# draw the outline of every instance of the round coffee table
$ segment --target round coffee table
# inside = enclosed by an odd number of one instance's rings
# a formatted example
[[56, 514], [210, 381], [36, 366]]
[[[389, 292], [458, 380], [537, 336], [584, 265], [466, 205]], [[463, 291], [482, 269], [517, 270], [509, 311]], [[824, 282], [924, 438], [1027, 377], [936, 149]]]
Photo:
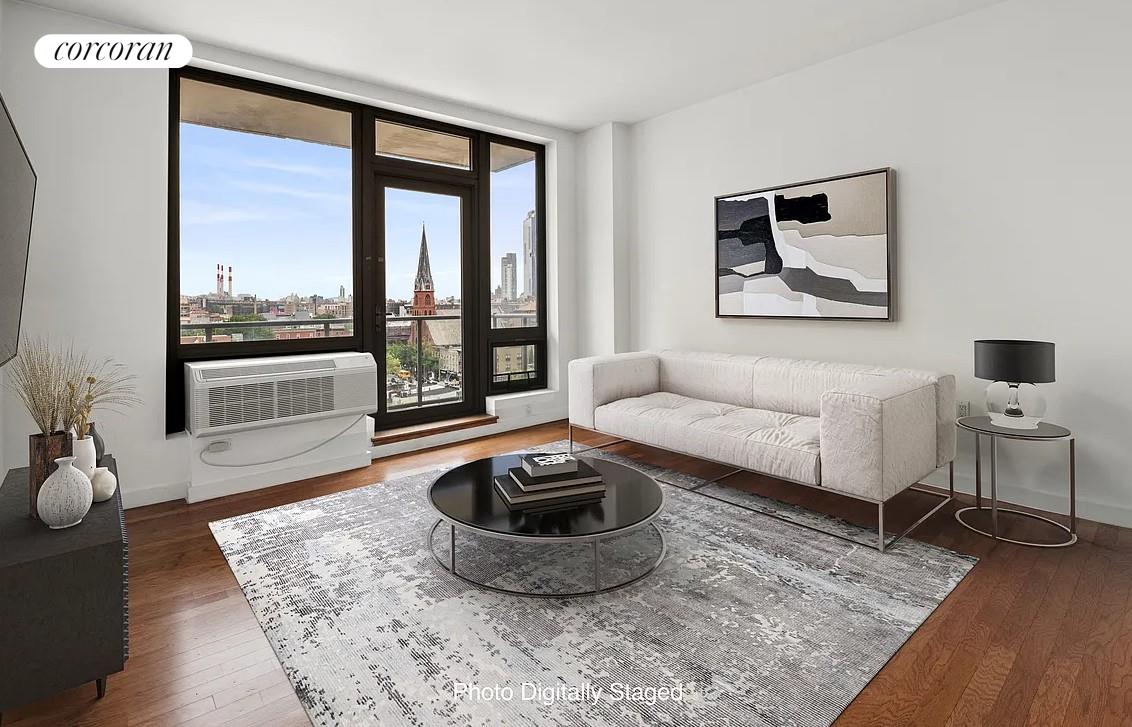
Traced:
[[[666, 543], [663, 532], [653, 521], [662, 511], [665, 499], [662, 489], [654, 479], [631, 467], [595, 457], [581, 458], [603, 475], [606, 490], [604, 498], [599, 502], [534, 513], [509, 509], [494, 487], [493, 477], [506, 474], [509, 468], [521, 466], [519, 455], [504, 455], [463, 464], [441, 475], [429, 488], [428, 499], [439, 518], [428, 531], [428, 547], [439, 564], [458, 578], [482, 588], [512, 595], [552, 598], [590, 596], [623, 588], [644, 578], [656, 570], [665, 557]], [[592, 543], [593, 585], [591, 589], [566, 593], [541, 593], [503, 588], [472, 579], [457, 569], [457, 529], [496, 539], [547, 544]], [[601, 542], [650, 525], [659, 537], [659, 552], [654, 562], [643, 572], [615, 583], [602, 584]], [[444, 524], [448, 525], [449, 549], [446, 563], [435, 551], [433, 543], [436, 532]]]

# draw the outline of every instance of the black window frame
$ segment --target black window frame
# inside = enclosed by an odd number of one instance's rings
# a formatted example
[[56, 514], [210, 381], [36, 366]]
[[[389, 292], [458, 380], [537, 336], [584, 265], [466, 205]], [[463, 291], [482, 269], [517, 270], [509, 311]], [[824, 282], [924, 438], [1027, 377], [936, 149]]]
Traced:
[[[168, 134], [168, 242], [166, 386], [166, 432], [173, 433], [185, 430], [184, 366], [186, 362], [347, 351], [377, 352], [379, 343], [384, 346], [384, 328], [378, 320], [385, 317], [385, 298], [375, 299], [382, 241], [373, 224], [382, 224], [373, 198], [381, 179], [399, 179], [467, 187], [474, 210], [467, 228], [473, 253], [465, 265], [474, 265], [475, 289], [462, 293], [462, 315], [471, 316], [472, 341], [464, 344], [465, 369], [475, 373], [464, 377], [464, 401], [459, 405], [433, 405], [380, 417], [378, 427], [414, 424], [485, 411], [485, 396], [547, 388], [547, 368], [546, 145], [290, 87], [187, 65], [170, 71]], [[190, 344], [180, 343], [180, 80], [186, 78], [348, 112], [352, 115], [352, 192], [354, 328], [351, 336], [309, 339]], [[537, 326], [497, 329], [491, 327], [490, 143], [532, 150], [536, 155], [536, 224]], [[470, 138], [472, 169], [468, 170], [376, 154], [376, 123], [377, 119]], [[526, 383], [501, 389], [493, 383], [494, 348], [503, 345], [535, 345], [537, 374]], [[381, 383], [385, 381], [385, 355], [375, 355]]]
[[[536, 173], [536, 291], [537, 307], [536, 326], [516, 328], [492, 328], [489, 319], [483, 342], [485, 347], [481, 354], [486, 362], [485, 373], [488, 395], [510, 393], [547, 388], [547, 303], [546, 220], [546, 149], [544, 145], [485, 132], [480, 141], [479, 155], [486, 163], [479, 167], [481, 182], [487, 191], [481, 198], [482, 238], [487, 240], [484, 267], [481, 273], [484, 282], [480, 289], [482, 305], [490, 318], [491, 276], [490, 266], [497, 263], [491, 254], [490, 225], [490, 147], [492, 143], [524, 149], [535, 152]], [[513, 345], [536, 345], [536, 376], [523, 383], [497, 384], [494, 380], [494, 348]]]

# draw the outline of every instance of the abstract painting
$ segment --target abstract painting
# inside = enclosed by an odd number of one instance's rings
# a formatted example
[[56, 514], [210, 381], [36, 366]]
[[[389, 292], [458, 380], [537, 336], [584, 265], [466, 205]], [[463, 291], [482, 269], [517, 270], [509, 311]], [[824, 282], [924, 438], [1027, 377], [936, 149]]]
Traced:
[[890, 237], [890, 169], [882, 169], [716, 198], [716, 317], [763, 317], [891, 320]]

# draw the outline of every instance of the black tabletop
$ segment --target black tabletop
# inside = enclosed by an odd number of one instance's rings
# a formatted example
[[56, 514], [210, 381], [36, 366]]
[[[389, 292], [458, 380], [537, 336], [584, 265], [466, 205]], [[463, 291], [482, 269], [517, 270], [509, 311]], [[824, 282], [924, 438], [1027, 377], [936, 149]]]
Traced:
[[542, 538], [583, 537], [607, 534], [644, 523], [658, 513], [663, 503], [663, 494], [659, 486], [652, 478], [633, 468], [598, 458], [581, 458], [602, 474], [606, 487], [605, 497], [599, 502], [551, 512], [531, 513], [510, 510], [493, 486], [493, 476], [506, 474], [509, 468], [520, 466], [520, 456], [506, 455], [479, 460], [459, 466], [439, 477], [429, 490], [431, 505], [448, 520], [476, 529], [504, 535], [525, 538]]
[[957, 420], [958, 425], [969, 430], [998, 436], [1031, 439], [1054, 439], [1067, 437], [1071, 435], [1071, 431], [1064, 427], [1044, 421], [1039, 422], [1036, 428], [1017, 428], [1005, 427], [994, 424], [988, 416], [967, 416]]
[[[80, 524], [61, 530], [53, 530], [28, 515], [28, 468], [9, 470], [0, 489], [0, 569], [16, 564], [55, 556], [122, 540], [122, 527], [120, 517], [120, 490], [116, 490], [115, 495], [107, 501], [92, 504], [91, 508]], [[107, 454], [100, 463], [116, 473], [116, 462]]]

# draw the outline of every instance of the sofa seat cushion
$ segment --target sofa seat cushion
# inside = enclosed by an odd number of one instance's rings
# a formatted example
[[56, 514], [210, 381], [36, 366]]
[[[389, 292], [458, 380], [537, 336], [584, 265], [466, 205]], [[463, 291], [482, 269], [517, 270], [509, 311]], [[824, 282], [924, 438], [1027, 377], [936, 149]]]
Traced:
[[600, 431], [639, 442], [787, 479], [816, 485], [820, 483], [819, 418], [744, 407], [692, 398], [668, 392], [658, 392], [642, 396], [623, 399], [603, 405], [594, 411], [595, 426]]

